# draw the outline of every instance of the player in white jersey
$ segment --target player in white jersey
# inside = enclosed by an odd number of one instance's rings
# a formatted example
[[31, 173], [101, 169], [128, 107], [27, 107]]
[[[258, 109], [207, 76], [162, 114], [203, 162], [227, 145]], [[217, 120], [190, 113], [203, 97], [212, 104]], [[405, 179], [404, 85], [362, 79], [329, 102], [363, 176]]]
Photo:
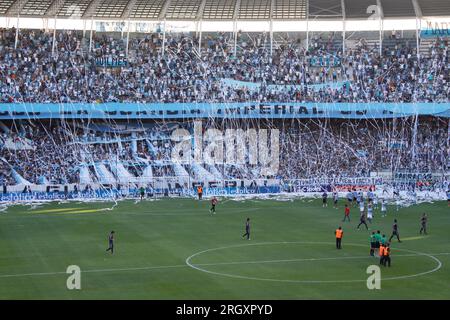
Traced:
[[363, 214], [365, 210], [365, 205], [364, 201], [361, 201], [359, 204], [360, 209], [360, 213]]
[[333, 193], [333, 207], [336, 209], [338, 209], [338, 193], [339, 192], [335, 191]]
[[384, 217], [385, 217], [387, 213], [387, 209], [386, 202], [383, 198], [381, 201], [381, 216]]
[[373, 199], [373, 206], [374, 210], [377, 210], [378, 208], [378, 199], [377, 195], [374, 194]]
[[400, 200], [400, 196], [397, 196], [396, 201], [396, 211], [399, 211], [401, 203]]
[[367, 220], [370, 222], [368, 223], [372, 223], [373, 215], [373, 209], [371, 204], [369, 202], [367, 209]]

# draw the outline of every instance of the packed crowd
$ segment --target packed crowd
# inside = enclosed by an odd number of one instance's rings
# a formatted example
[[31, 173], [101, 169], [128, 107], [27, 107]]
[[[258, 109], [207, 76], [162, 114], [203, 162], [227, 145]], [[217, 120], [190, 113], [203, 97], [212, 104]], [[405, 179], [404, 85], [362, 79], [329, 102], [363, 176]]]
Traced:
[[[248, 151], [245, 156], [247, 164], [217, 164], [214, 172], [219, 174], [225, 179], [245, 179], [250, 180], [262, 178], [295, 179], [333, 177], [368, 177], [371, 173], [388, 172], [425, 173], [443, 175], [450, 169], [450, 140], [448, 119], [432, 118], [420, 118], [417, 124], [413, 118], [402, 118], [393, 120], [288, 120], [248, 124], [255, 128], [278, 129], [280, 133], [279, 168], [277, 174], [269, 176], [263, 174], [259, 165], [250, 165]], [[90, 131], [78, 125], [71, 125], [62, 121], [50, 123], [0, 123], [3, 129], [9, 128], [10, 132], [4, 132], [0, 138], [0, 182], [6, 184], [18, 184], [14, 172], [31, 183], [79, 183], [79, 169], [81, 164], [88, 165], [92, 178], [96, 177], [95, 163], [103, 163], [112, 174], [118, 174], [111, 165], [120, 162], [133, 176], [139, 176], [150, 163], [155, 177], [174, 177], [176, 171], [171, 160], [171, 152], [175, 142], [170, 140], [170, 135], [164, 136], [156, 125], [140, 132], [148, 138], [137, 137], [132, 138], [130, 133], [102, 133]], [[185, 170], [192, 175], [191, 165], [183, 164]], [[210, 166], [201, 163], [205, 170], [215, 174]], [[101, 143], [91, 137], [95, 136], [102, 138]], [[214, 128], [215, 124], [211, 121], [207, 128]], [[5, 142], [13, 138], [14, 144]], [[179, 125], [189, 127], [185, 122]], [[160, 134], [154, 139], [156, 131]], [[82, 142], [82, 136], [88, 142]], [[137, 129], [141, 124], [135, 123]], [[161, 129], [165, 125], [161, 121]]]
[[200, 53], [198, 49], [198, 39], [192, 34], [167, 34], [164, 43], [161, 33], [130, 38], [128, 65], [114, 68], [99, 67], [96, 59], [124, 57], [126, 50], [125, 40], [101, 32], [93, 36], [93, 50], [89, 53], [89, 40], [83, 37], [81, 32], [57, 31], [54, 55], [52, 32], [33, 30], [21, 30], [17, 49], [15, 49], [15, 29], [0, 29], [0, 102], [41, 102], [45, 103], [106, 102], [220, 102], [274, 101], [283, 102], [448, 102], [450, 91], [448, 44], [446, 40], [437, 40], [429, 46], [429, 55], [418, 57], [415, 47], [400, 39], [392, 46], [385, 47], [381, 56], [378, 50], [361, 41], [354, 47], [344, 53], [334, 45], [333, 39], [312, 38], [308, 50], [303, 47], [299, 39], [280, 41], [270, 53], [266, 34], [249, 35], [239, 33], [238, 48], [235, 56], [232, 36], [228, 34], [207, 35], [203, 37]]

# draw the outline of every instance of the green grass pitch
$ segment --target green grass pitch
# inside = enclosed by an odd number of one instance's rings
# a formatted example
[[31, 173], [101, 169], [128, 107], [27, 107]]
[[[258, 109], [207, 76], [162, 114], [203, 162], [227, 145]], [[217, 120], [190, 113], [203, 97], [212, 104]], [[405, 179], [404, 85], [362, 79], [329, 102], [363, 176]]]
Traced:
[[[322, 208], [320, 200], [299, 200], [291, 201], [253, 200], [237, 201], [220, 199], [216, 215], [209, 214], [210, 200], [177, 199], [172, 198], [153, 201], [122, 201], [112, 210], [101, 210], [112, 207], [113, 203], [50, 203], [31, 210], [30, 206], [19, 205], [10, 207], [0, 215], [0, 299], [450, 299], [450, 210], [445, 202], [429, 203], [403, 208], [396, 212], [394, 207], [388, 207], [388, 217], [382, 218], [377, 210], [370, 230], [379, 229], [389, 237], [394, 217], [398, 219], [402, 243], [392, 240], [392, 267], [381, 269], [381, 290], [369, 290], [366, 285], [368, 265], [378, 264], [378, 259], [369, 257], [369, 231], [356, 229], [359, 208], [351, 208], [351, 222], [342, 223], [343, 211], [343, 199], [339, 209]], [[78, 265], [81, 269], [81, 290], [68, 290], [66, 286], [68, 275], [65, 271], [69, 265]], [[429, 236], [419, 236], [419, 218], [424, 211], [429, 215]], [[343, 250], [335, 250], [334, 231], [339, 225], [344, 226]], [[107, 254], [107, 236], [110, 230], [116, 231], [115, 255]], [[242, 239], [246, 217], [252, 218], [251, 241]]]

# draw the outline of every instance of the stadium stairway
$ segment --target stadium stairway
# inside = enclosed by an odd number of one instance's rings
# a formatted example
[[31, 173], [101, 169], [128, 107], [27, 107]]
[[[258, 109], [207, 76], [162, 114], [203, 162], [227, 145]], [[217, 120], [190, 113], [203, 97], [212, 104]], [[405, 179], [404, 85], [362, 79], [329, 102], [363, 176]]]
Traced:
[[101, 163], [95, 163], [94, 165], [94, 169], [98, 178], [98, 181], [102, 184], [113, 184], [117, 181], [116, 180], [111, 172], [106, 168], [105, 164]]
[[80, 184], [89, 184], [93, 183], [92, 178], [89, 172], [89, 168], [86, 164], [82, 164], [80, 167], [79, 172], [79, 178]]
[[223, 178], [223, 176], [217, 168], [217, 167], [213, 165], [209, 165], [208, 170], [208, 171], [212, 173], [212, 174], [216, 180], [222, 180]]
[[436, 40], [434, 39], [421, 39], [419, 48], [419, 52], [422, 58], [426, 57], [430, 57], [430, 47], [433, 43]]
[[198, 163], [194, 163], [191, 167], [191, 171], [194, 179], [199, 180], [209, 181], [214, 180], [215, 176], [200, 165]]
[[15, 169], [11, 168], [11, 174], [16, 183], [20, 185], [30, 185], [31, 183], [21, 176]]
[[141, 183], [144, 183], [144, 181], [148, 181], [152, 179], [153, 177], [153, 170], [151, 164], [147, 165], [143, 171], [143, 172], [140, 178], [141, 178]]
[[173, 169], [176, 176], [181, 176], [181, 177], [185, 176], [189, 176], [188, 172], [183, 167], [183, 166], [177, 163], [175, 163], [171, 166], [173, 166]]

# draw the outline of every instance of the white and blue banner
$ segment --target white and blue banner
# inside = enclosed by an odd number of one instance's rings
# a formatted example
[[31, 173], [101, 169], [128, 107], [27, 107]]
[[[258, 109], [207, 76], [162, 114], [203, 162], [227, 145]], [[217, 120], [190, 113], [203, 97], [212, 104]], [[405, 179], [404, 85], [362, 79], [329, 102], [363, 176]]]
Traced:
[[445, 117], [450, 117], [450, 103], [282, 103], [268, 103], [247, 102], [243, 103], [85, 103], [63, 104], [41, 103], [0, 103], [0, 120], [13, 119], [188, 119], [209, 118], [248, 119], [282, 119], [305, 118], [336, 118], [359, 119], [375, 119], [405, 117], [417, 115]]

